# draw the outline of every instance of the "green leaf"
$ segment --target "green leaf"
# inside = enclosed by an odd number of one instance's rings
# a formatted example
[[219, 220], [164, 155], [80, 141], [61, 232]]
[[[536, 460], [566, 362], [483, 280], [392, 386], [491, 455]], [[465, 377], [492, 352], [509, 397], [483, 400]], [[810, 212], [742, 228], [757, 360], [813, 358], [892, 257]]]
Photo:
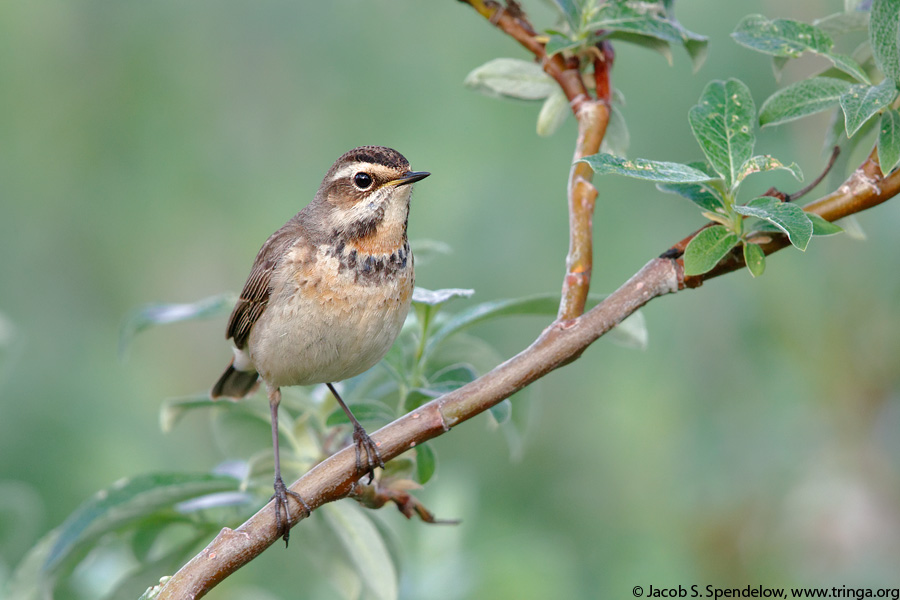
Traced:
[[624, 157], [627, 153], [630, 142], [630, 136], [626, 121], [620, 109], [614, 102], [610, 108], [610, 115], [608, 124], [600, 148], [601, 152], [617, 156]]
[[561, 89], [557, 89], [546, 99], [538, 116], [536, 128], [538, 136], [547, 137], [555, 133], [564, 121], [571, 111], [568, 99], [565, 94]]
[[727, 81], [712, 81], [705, 87], [698, 104], [690, 109], [689, 118], [693, 133], [712, 167], [723, 177], [727, 188], [732, 189], [737, 182], [737, 175], [740, 168], [752, 155], [755, 138], [752, 128], [756, 113], [755, 105], [749, 90], [744, 83], [735, 78]]
[[[381, 403], [375, 402], [360, 402], [349, 405], [349, 407], [357, 419], [362, 422], [369, 421], [373, 421], [388, 422], [394, 419], [394, 415], [390, 408]], [[331, 427], [351, 423], [343, 409], [339, 407], [330, 413], [326, 419], [326, 426]]]
[[557, 53], [567, 50], [571, 50], [588, 44], [588, 39], [571, 39], [563, 35], [557, 34], [552, 34], [545, 46], [545, 52], [547, 56], [551, 56]]
[[817, 27], [797, 21], [785, 19], [779, 19], [771, 20], [762, 15], [752, 14], [744, 17], [736, 27], [731, 36], [737, 43], [760, 52], [775, 56], [798, 57], [806, 50], [817, 52], [829, 52], [833, 44], [831, 38]]
[[870, 42], [874, 58], [879, 69], [887, 78], [896, 84], [900, 83], [900, 47], [898, 47], [898, 33], [900, 33], [900, 0], [875, 0], [872, 2], [869, 35]]
[[[705, 211], [716, 212], [722, 208], [724, 211], [725, 202], [721, 192], [712, 182], [701, 182], [697, 183], [661, 183], [657, 184], [657, 188], [662, 191], [677, 194], [690, 200]], [[687, 166], [703, 171], [706, 167], [705, 163], [699, 162], [692, 162]]]
[[832, 52], [833, 41], [827, 33], [816, 26], [788, 19], [780, 19], [770, 20], [761, 15], [748, 15], [738, 24], [731, 37], [740, 44], [763, 53], [778, 57], [798, 58], [804, 51], [810, 51], [828, 59], [839, 69], [860, 81], [869, 83], [868, 77], [859, 64], [850, 57]]
[[837, 234], [843, 232], [844, 229], [834, 223], [828, 221], [816, 214], [807, 212], [807, 216], [813, 224], [813, 236], [825, 236]]
[[880, 129], [877, 143], [879, 163], [883, 174], [888, 175], [900, 162], [900, 113], [892, 108], [890, 108], [883, 113], [880, 122]]
[[740, 214], [759, 218], [769, 222], [788, 235], [790, 242], [801, 251], [805, 251], [813, 232], [813, 225], [808, 216], [799, 206], [770, 197], [764, 196], [755, 199], [743, 206], [735, 206], [734, 210]]
[[161, 430], [165, 433], [172, 431], [177, 423], [189, 412], [198, 409], [207, 409], [216, 406], [222, 406], [224, 402], [233, 402], [233, 400], [224, 398], [216, 400], [212, 400], [207, 393], [190, 396], [168, 399], [164, 401], [160, 410], [159, 419]]
[[428, 264], [433, 260], [439, 256], [446, 256], [452, 254], [452, 249], [449, 244], [441, 241], [428, 239], [417, 239], [415, 240], [410, 240], [410, 244], [412, 252], [415, 257], [415, 265], [418, 267], [424, 264]]
[[580, 4], [575, 0], [553, 0], [553, 4], [557, 7], [569, 26], [574, 30], [578, 29], [581, 19], [581, 11]]
[[152, 326], [160, 325], [192, 320], [211, 318], [230, 313], [236, 301], [236, 295], [227, 293], [206, 298], [192, 303], [167, 303], [151, 304], [140, 307], [127, 316], [120, 330], [119, 343], [119, 355], [123, 356], [129, 344], [137, 334]]
[[[443, 341], [465, 329], [481, 323], [502, 317], [515, 316], [544, 316], [555, 317], [559, 307], [559, 294], [539, 294], [520, 298], [489, 301], [473, 306], [454, 315], [440, 326], [428, 339], [425, 354], [430, 355]], [[617, 336], [613, 334], [612, 339], [633, 348], [637, 342], [633, 332], [628, 332]], [[595, 303], [602, 300], [603, 296], [591, 295], [588, 300]], [[611, 332], [612, 334], [625, 323], [624, 321]], [[633, 323], [627, 326], [631, 327], [639, 324]]]
[[380, 600], [395, 600], [398, 596], [398, 586], [396, 569], [383, 537], [371, 520], [357, 503], [343, 501], [325, 504], [316, 511], [322, 513], [326, 522], [332, 530], [373, 598]]
[[140, 519], [151, 513], [186, 500], [213, 493], [238, 489], [240, 481], [230, 476], [209, 474], [162, 473], [139, 476], [121, 481], [98, 493], [72, 513], [58, 529], [59, 533], [43, 567], [45, 573], [51, 572], [75, 549], [128, 522]]
[[787, 122], [828, 109], [839, 104], [840, 97], [850, 89], [851, 84], [843, 80], [831, 78], [818, 77], [800, 81], [777, 91], [764, 102], [760, 110], [759, 121], [761, 126], [775, 125]]
[[649, 181], [682, 183], [707, 181], [714, 178], [704, 172], [684, 164], [643, 159], [627, 159], [601, 153], [580, 159], [590, 165], [597, 175], [616, 174]]
[[741, 181], [751, 174], [755, 173], [780, 169], [789, 171], [798, 181], [803, 181], [803, 176], [797, 163], [792, 163], [789, 165], [785, 165], [773, 157], [768, 155], [758, 155], [749, 159], [742, 165], [740, 170], [737, 175], [737, 181]]
[[438, 306], [443, 304], [454, 298], [466, 298], [471, 297], [475, 291], [471, 289], [449, 288], [432, 291], [421, 287], [414, 288], [412, 303], [432, 306]]
[[600, 6], [593, 19], [584, 29], [591, 31], [602, 29], [608, 31], [616, 31], [627, 32], [655, 38], [674, 43], [682, 44], [682, 35], [678, 28], [658, 16], [658, 12], [650, 5], [647, 10], [641, 11], [628, 4], [616, 2], [609, 2]]
[[502, 425], [508, 422], [511, 419], [512, 405], [508, 398], [501, 401], [501, 402], [490, 407], [489, 411], [491, 416], [498, 425]]
[[745, 242], [743, 245], [743, 254], [746, 265], [751, 274], [754, 278], [763, 274], [766, 264], [766, 259], [765, 254], [759, 245], [754, 243]]
[[721, 225], [715, 225], [700, 231], [689, 243], [684, 252], [684, 263], [685, 275], [700, 275], [712, 269], [739, 241], [738, 236]]
[[635, 45], [658, 53], [663, 56], [669, 66], [673, 64], [673, 57], [670, 43], [663, 39], [634, 33], [626, 31], [616, 31], [606, 34], [606, 38]]
[[431, 446], [427, 443], [416, 445], [416, 474], [418, 482], [423, 485], [429, 481], [435, 472], [436, 466], [436, 456]]
[[898, 92], [897, 88], [892, 80], [886, 79], [876, 86], [860, 85], [854, 85], [840, 97], [840, 104], [845, 116], [845, 127], [848, 137], [852, 137], [870, 118], [883, 108], [889, 105], [896, 97]]
[[831, 36], [837, 36], [856, 31], [867, 31], [869, 23], [869, 13], [864, 11], [851, 11], [835, 13], [813, 21], [814, 25], [826, 33]]
[[463, 83], [470, 88], [492, 97], [504, 97], [525, 100], [541, 100], [547, 97], [557, 89], [555, 82], [543, 70], [540, 65], [533, 62], [508, 58], [497, 58], [486, 63], [470, 72]]
[[613, 328], [608, 334], [609, 339], [619, 345], [628, 348], [640, 350], [646, 350], [648, 346], [649, 336], [644, 316], [641, 311], [636, 311]]

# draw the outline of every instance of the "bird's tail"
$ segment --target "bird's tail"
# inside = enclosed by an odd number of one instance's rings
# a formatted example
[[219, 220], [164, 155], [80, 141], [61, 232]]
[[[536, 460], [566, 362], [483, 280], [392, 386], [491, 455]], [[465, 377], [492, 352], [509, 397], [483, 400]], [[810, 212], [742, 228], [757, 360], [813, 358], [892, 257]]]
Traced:
[[240, 399], [250, 394], [255, 391], [259, 384], [258, 377], [258, 373], [254, 371], [242, 371], [235, 368], [233, 359], [228, 367], [213, 387], [210, 394], [211, 398], [227, 397]]

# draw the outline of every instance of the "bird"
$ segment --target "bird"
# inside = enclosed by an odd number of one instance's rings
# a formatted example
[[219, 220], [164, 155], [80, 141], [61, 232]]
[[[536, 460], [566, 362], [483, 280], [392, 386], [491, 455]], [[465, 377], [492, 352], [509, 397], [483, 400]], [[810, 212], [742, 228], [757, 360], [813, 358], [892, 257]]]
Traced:
[[278, 430], [278, 410], [283, 386], [325, 384], [352, 423], [357, 472], [373, 481], [375, 467], [385, 467], [376, 446], [333, 385], [367, 371], [382, 359], [397, 338], [410, 307], [414, 284], [414, 262], [407, 235], [412, 184], [430, 175], [429, 171], [411, 171], [408, 160], [396, 150], [381, 146], [359, 146], [340, 156], [326, 174], [312, 201], [267, 239], [259, 251], [226, 327], [226, 338], [232, 341], [233, 358], [210, 392], [211, 398], [245, 398], [264, 383], [269, 401], [274, 458], [274, 503], [277, 530], [287, 546], [291, 521], [287, 497], [295, 499], [308, 516], [310, 508], [300, 495], [287, 488], [281, 477]]

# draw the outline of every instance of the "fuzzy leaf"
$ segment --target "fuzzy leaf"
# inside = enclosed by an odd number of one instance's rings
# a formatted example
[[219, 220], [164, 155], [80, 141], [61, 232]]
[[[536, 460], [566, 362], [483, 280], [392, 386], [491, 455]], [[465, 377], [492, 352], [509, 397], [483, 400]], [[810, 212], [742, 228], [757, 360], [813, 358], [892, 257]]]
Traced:
[[606, 131], [601, 144], [600, 152], [622, 157], [626, 155], [630, 142], [630, 136], [626, 121], [620, 109], [614, 102], [610, 108], [610, 116]]
[[689, 243], [685, 250], [684, 257], [684, 263], [685, 275], [700, 275], [712, 269], [739, 241], [738, 236], [721, 225], [714, 226], [701, 230]]
[[580, 159], [589, 164], [597, 175], [616, 174], [649, 181], [681, 183], [707, 181], [714, 178], [704, 172], [684, 164], [642, 159], [626, 159], [603, 153]]
[[571, 111], [568, 99], [561, 89], [557, 89], [545, 100], [537, 119], [536, 131], [539, 136], [546, 137], [550, 136], [557, 131]]
[[[349, 407], [357, 419], [362, 422], [371, 421], [390, 422], [395, 416], [392, 411], [386, 405], [376, 402], [362, 402], [349, 405]], [[351, 423], [343, 409], [339, 407], [327, 416], [325, 425], [328, 427]]]
[[135, 310], [127, 317], [120, 330], [119, 343], [119, 352], [120, 356], [124, 355], [127, 347], [137, 334], [153, 326], [192, 320], [211, 318], [230, 313], [236, 301], [235, 294], [226, 293], [210, 297], [191, 303], [162, 303], [146, 305]]
[[353, 502], [335, 502], [324, 505], [317, 511], [322, 513], [326, 522], [334, 532], [342, 547], [349, 557], [359, 576], [373, 597], [378, 600], [395, 600], [398, 596], [398, 585], [396, 568], [381, 533], [359, 505]]
[[896, 98], [898, 91], [896, 86], [892, 80], [886, 79], [876, 86], [860, 85], [854, 85], [840, 97], [840, 104], [845, 116], [845, 127], [848, 137], [852, 137], [870, 118], [883, 108], [887, 106]]
[[788, 235], [790, 242], [801, 251], [805, 251], [813, 232], [813, 225], [808, 216], [799, 206], [770, 197], [765, 196], [754, 199], [744, 206], [735, 206], [734, 210], [740, 214], [759, 218], [769, 222]]
[[[697, 183], [661, 183], [657, 184], [657, 188], [662, 191], [667, 192], [674, 193], [690, 200], [705, 211], [715, 212], [719, 209], [724, 209], [725, 203], [721, 191], [711, 182], [699, 182]], [[705, 163], [699, 162], [688, 163], [691, 167], [703, 171], [706, 167]]]
[[887, 78], [896, 84], [900, 84], [900, 47], [898, 47], [898, 33], [900, 33], [900, 0], [876, 0], [872, 1], [869, 35], [873, 56], [879, 69]]
[[238, 489], [240, 481], [230, 476], [209, 474], [196, 475], [176, 473], [164, 473], [139, 476], [121, 481], [98, 493], [73, 512], [59, 528], [59, 533], [43, 567], [44, 572], [50, 572], [78, 547], [130, 521], [140, 519], [160, 509], [169, 507], [186, 500], [213, 493]]
[[579, 2], [575, 0], [553, 0], [553, 4], [557, 7], [569, 25], [573, 30], [577, 29], [581, 19], [581, 10]]
[[766, 264], [766, 257], [761, 247], [754, 243], [749, 243], [745, 242], [743, 246], [743, 254], [746, 265], [751, 274], [754, 278], [763, 274]]
[[463, 83], [468, 87], [492, 97], [505, 97], [524, 100], [541, 100], [547, 97], [557, 89], [555, 82], [544, 72], [540, 65], [530, 61], [507, 58], [497, 58], [486, 63], [470, 72]]
[[[430, 355], [444, 340], [466, 328], [501, 317], [529, 315], [555, 317], [559, 307], [559, 294], [539, 294], [522, 298], [495, 300], [475, 305], [454, 315], [440, 326], [429, 338], [426, 345], [425, 356]], [[639, 330], [638, 323], [628, 323], [626, 332], [616, 332], [629, 321], [630, 317], [609, 332], [612, 340], [628, 347], [635, 347], [641, 344], [640, 338], [646, 333], [630, 333]], [[603, 300], [600, 296], [593, 295], [588, 299], [594, 303]]]
[[830, 36], [837, 36], [856, 31], [867, 31], [869, 23], [869, 13], [862, 11], [850, 11], [835, 13], [814, 21], [812, 24], [819, 28]]
[[850, 89], [851, 84], [843, 80], [831, 78], [819, 77], [800, 81], [777, 91], [764, 102], [760, 110], [759, 121], [761, 126], [777, 125], [828, 109], [839, 104], [840, 97]]
[[803, 176], [797, 163], [792, 163], [789, 165], [785, 165], [778, 160], [768, 155], [759, 155], [750, 158], [742, 165], [736, 181], [740, 181], [754, 173], [780, 169], [789, 171], [798, 181], [803, 181]]
[[586, 45], [589, 41], [582, 39], [571, 39], [563, 35], [557, 34], [552, 34], [545, 46], [545, 51], [548, 57], [566, 50], [571, 50]]
[[828, 221], [816, 214], [807, 212], [807, 216], [813, 224], [813, 236], [827, 236], [837, 234], [843, 232], [843, 228], [833, 223]]
[[423, 485], [429, 481], [435, 472], [436, 466], [436, 458], [432, 447], [427, 443], [416, 445], [416, 474], [418, 482]]
[[868, 77], [859, 64], [850, 57], [832, 52], [833, 42], [830, 36], [824, 31], [816, 26], [788, 19], [778, 19], [770, 20], [761, 15], [747, 15], [738, 25], [731, 37], [740, 44], [755, 50], [777, 57], [797, 58], [806, 50], [828, 58], [837, 68], [862, 82], [869, 83]]
[[890, 108], [884, 112], [881, 118], [879, 134], [877, 143], [879, 162], [883, 174], [888, 175], [900, 162], [900, 114], [897, 110]]
[[474, 290], [470, 289], [451, 288], [436, 290], [428, 290], [424, 288], [414, 287], [412, 302], [416, 304], [421, 304], [431, 306], [437, 306], [455, 298], [466, 298], [470, 297], [474, 294]]
[[600, 6], [591, 23], [583, 29], [591, 31], [600, 30], [626, 32], [647, 36], [673, 43], [681, 44], [683, 40], [681, 33], [678, 28], [668, 21], [659, 17], [657, 13], [652, 9], [641, 11], [625, 3], [609, 2]]
[[167, 399], [162, 404], [159, 416], [160, 427], [163, 432], [167, 433], [173, 430], [175, 426], [188, 412], [199, 409], [207, 409], [216, 406], [220, 406], [225, 402], [232, 401], [228, 399], [220, 399], [214, 400], [210, 398], [208, 393], [191, 396]]
[[735, 78], [727, 81], [713, 81], [708, 84], [702, 94], [699, 103], [690, 110], [689, 119], [693, 133], [712, 167], [723, 177], [727, 188], [732, 189], [738, 181], [737, 177], [739, 169], [752, 155], [755, 138], [752, 128], [756, 115], [756, 110], [750, 91], [744, 83]]

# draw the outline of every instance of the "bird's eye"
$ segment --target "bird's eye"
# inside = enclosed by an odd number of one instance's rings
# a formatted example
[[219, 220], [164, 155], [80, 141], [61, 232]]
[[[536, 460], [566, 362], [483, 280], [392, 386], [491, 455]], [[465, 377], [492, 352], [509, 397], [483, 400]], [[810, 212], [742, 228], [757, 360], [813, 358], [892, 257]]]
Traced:
[[372, 186], [373, 180], [372, 176], [367, 173], [363, 172], [355, 173], [353, 180], [357, 188], [363, 190], [367, 189]]

